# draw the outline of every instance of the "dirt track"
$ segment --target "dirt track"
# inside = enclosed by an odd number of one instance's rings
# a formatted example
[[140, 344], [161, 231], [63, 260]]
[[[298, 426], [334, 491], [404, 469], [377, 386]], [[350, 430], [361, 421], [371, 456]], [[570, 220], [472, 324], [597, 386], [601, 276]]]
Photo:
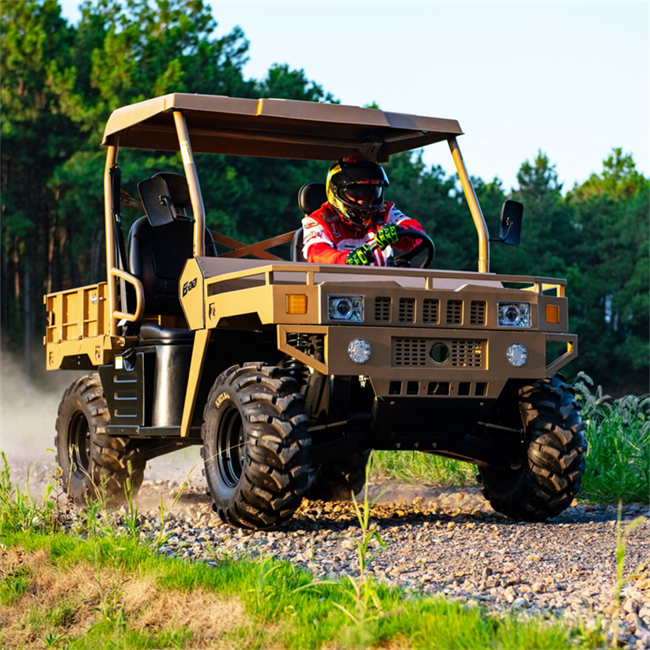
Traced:
[[[481, 605], [491, 610], [511, 610], [554, 618], [557, 614], [583, 619], [587, 628], [602, 624], [610, 638], [613, 629], [617, 508], [613, 507], [574, 505], [561, 516], [541, 524], [515, 523], [494, 512], [477, 488], [443, 489], [426, 486], [390, 486], [372, 512], [372, 524], [386, 544], [370, 565], [376, 578], [415, 593], [443, 594], [472, 606]], [[215, 563], [225, 555], [232, 557], [271, 555], [296, 563], [320, 577], [354, 575], [357, 569], [355, 538], [361, 532], [351, 503], [304, 502], [293, 520], [280, 531], [251, 532], [224, 527], [214, 514], [198, 469], [173, 510], [168, 515], [166, 530], [170, 539], [161, 549], [162, 553]], [[621, 602], [620, 637], [628, 648], [650, 650], [650, 508], [646, 505], [623, 507], [623, 527], [639, 516], [645, 519], [628, 537], [625, 565], [628, 578]], [[183, 479], [169, 480], [160, 477], [171, 474], [166, 466], [154, 467], [148, 473], [139, 501], [145, 535], [155, 536], [161, 525], [157, 507], [161, 494], [169, 507]], [[31, 476], [43, 479], [52, 468], [52, 464], [37, 466]], [[372, 486], [370, 496], [377, 496], [387, 486]]]

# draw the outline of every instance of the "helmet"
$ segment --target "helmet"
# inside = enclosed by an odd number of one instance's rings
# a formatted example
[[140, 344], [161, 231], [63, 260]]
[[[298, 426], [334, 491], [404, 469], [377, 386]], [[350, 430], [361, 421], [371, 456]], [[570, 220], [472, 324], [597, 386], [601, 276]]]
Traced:
[[330, 167], [326, 182], [326, 193], [329, 203], [342, 219], [357, 228], [365, 228], [371, 224], [384, 204], [383, 191], [390, 183], [383, 169], [376, 163], [366, 158], [349, 156], [341, 159]]

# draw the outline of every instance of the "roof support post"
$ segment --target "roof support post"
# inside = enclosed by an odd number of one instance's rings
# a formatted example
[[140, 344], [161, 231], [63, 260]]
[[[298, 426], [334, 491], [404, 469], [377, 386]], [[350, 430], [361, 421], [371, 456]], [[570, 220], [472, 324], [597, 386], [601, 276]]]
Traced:
[[448, 138], [449, 145], [452, 155], [463, 189], [478, 235], [479, 260], [478, 267], [478, 271], [482, 273], [489, 273], [489, 232], [477, 198], [466, 168], [462, 155], [458, 146], [456, 137]]
[[109, 324], [110, 331], [108, 332], [110, 336], [117, 336], [117, 322], [112, 316], [116, 308], [116, 283], [111, 271], [116, 268], [116, 254], [113, 209], [113, 196], [110, 170], [117, 161], [118, 151], [117, 139], [113, 139], [114, 144], [108, 144], [104, 176], [104, 195], [106, 259], [108, 294], [108, 311], [110, 315]]
[[183, 164], [189, 188], [194, 220], [194, 246], [193, 244], [194, 257], [200, 257], [204, 255], [205, 212], [196, 167], [193, 160], [193, 156], [186, 122], [184, 114], [180, 111], [173, 111], [173, 115], [178, 136]]

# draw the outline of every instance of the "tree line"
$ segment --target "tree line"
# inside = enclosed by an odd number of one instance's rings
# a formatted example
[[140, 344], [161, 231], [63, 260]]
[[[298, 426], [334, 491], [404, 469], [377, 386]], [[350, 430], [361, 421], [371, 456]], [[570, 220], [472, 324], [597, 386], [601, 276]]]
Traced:
[[[121, 106], [173, 91], [255, 98], [266, 97], [335, 102], [335, 98], [297, 69], [275, 64], [263, 79], [247, 79], [243, 72], [249, 44], [239, 27], [224, 36], [216, 36], [217, 24], [205, 0], [103, 0], [82, 3], [80, 21], [73, 26], [62, 15], [59, 0], [25, 0], [1, 4], [1, 218], [1, 341], [6, 350], [24, 349], [26, 373], [42, 362], [39, 347], [44, 325], [43, 293], [96, 282], [105, 276], [102, 180], [105, 153], [99, 145], [109, 113]], [[508, 193], [499, 180], [473, 179], [479, 200], [493, 231], [502, 201], [511, 197], [525, 204], [523, 236], [520, 248], [493, 245], [491, 270], [496, 272], [567, 277], [571, 331], [580, 334], [580, 356], [571, 371], [583, 369], [612, 393], [647, 392], [649, 363], [649, 180], [636, 170], [633, 158], [617, 148], [603, 162], [602, 171], [564, 193], [553, 163], [541, 151], [520, 166], [515, 191]], [[304, 182], [323, 179], [328, 163], [197, 155], [208, 227], [248, 242], [296, 228], [301, 217], [296, 204], [296, 191]], [[390, 180], [389, 197], [406, 213], [419, 219], [437, 243], [436, 268], [476, 270], [476, 234], [457, 177], [424, 163], [420, 152], [396, 155], [386, 166]], [[124, 189], [137, 196], [136, 184], [157, 170], [183, 171], [179, 155], [129, 150], [121, 161]], [[139, 215], [125, 212], [126, 228]]]

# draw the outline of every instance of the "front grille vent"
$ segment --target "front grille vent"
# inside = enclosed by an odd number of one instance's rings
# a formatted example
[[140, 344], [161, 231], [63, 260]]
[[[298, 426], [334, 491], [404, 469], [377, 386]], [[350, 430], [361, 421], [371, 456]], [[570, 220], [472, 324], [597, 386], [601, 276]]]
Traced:
[[470, 307], [470, 324], [475, 325], [485, 325], [486, 309], [486, 303], [483, 301], [472, 301]]
[[375, 321], [390, 321], [391, 301], [391, 297], [377, 297], [375, 300]]
[[450, 359], [452, 367], [477, 368], [482, 368], [484, 365], [484, 341], [462, 340], [453, 340], [451, 343], [451, 350]]
[[398, 315], [399, 321], [404, 323], [407, 322], [411, 323], [414, 321], [415, 305], [415, 299], [411, 298], [400, 298], [399, 303], [399, 310]]
[[449, 300], [447, 303], [447, 324], [462, 324], [463, 310], [463, 302], [460, 300]]
[[438, 323], [439, 311], [439, 299], [425, 299], [423, 302], [423, 322], [425, 323], [434, 324]]
[[394, 353], [393, 366], [425, 366], [427, 363], [427, 342], [425, 339], [403, 338], [395, 338], [393, 348]]

